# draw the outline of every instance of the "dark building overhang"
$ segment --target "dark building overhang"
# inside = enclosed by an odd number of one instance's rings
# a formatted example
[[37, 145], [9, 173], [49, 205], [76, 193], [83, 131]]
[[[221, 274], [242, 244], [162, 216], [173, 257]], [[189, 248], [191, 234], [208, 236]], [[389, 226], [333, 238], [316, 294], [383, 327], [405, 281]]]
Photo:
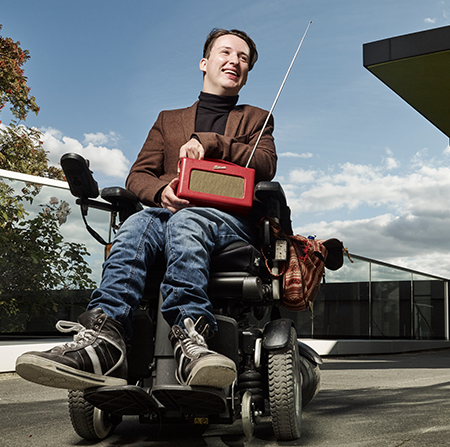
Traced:
[[444, 27], [386, 39], [369, 43], [363, 45], [363, 65], [373, 74], [446, 135], [450, 138], [450, 26]]

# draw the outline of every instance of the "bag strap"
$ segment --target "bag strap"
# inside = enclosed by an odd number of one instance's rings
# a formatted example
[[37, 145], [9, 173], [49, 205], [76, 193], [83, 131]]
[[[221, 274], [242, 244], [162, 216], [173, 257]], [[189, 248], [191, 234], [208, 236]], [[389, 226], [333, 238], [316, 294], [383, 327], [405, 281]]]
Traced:
[[289, 261], [281, 261], [283, 262], [283, 266], [280, 273], [278, 274], [273, 273], [273, 272], [269, 265], [268, 264], [268, 260], [263, 250], [261, 250], [261, 252], [264, 258], [266, 267], [269, 272], [270, 276], [275, 279], [281, 278], [285, 273], [286, 271], [286, 266], [288, 262]]

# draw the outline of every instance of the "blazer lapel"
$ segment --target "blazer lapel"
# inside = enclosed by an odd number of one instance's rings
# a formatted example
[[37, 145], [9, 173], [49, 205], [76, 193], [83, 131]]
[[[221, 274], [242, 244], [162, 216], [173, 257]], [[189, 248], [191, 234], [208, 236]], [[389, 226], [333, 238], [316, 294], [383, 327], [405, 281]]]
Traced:
[[235, 107], [230, 113], [227, 122], [224, 136], [230, 137], [234, 137], [237, 135], [237, 131], [243, 116], [243, 112], [241, 107]]
[[195, 123], [198, 101], [191, 106], [183, 110], [183, 130], [186, 143], [190, 139], [192, 135], [195, 131]]

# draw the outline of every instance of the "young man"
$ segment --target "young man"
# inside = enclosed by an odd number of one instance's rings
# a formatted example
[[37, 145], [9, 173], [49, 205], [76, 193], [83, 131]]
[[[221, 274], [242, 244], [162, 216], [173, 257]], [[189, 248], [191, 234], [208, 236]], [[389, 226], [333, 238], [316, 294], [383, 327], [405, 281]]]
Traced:
[[[94, 292], [87, 311], [79, 317], [78, 323], [59, 322], [57, 326], [62, 331], [77, 331], [74, 341], [48, 351], [25, 353], [17, 359], [15, 371], [25, 379], [48, 386], [78, 390], [103, 385], [126, 385], [127, 370], [125, 341], [131, 336], [131, 318], [143, 294], [148, 270], [163, 256], [167, 267], [160, 289], [164, 300], [161, 311], [172, 329], [169, 336], [178, 365], [176, 376], [181, 384], [223, 388], [231, 384], [236, 376], [236, 367], [233, 361], [208, 349], [207, 339], [218, 329], [207, 294], [210, 254], [236, 241], [253, 242], [252, 220], [211, 208], [196, 207], [176, 196], [178, 160], [182, 157], [223, 159], [241, 165], [246, 164], [269, 112], [248, 105], [236, 106], [239, 91], [246, 84], [247, 76], [257, 59], [256, 47], [248, 35], [242, 31], [218, 29], [211, 32], [205, 43], [200, 69], [203, 73], [203, 88], [198, 101], [192, 106], [184, 109], [161, 112], [130, 171], [126, 185], [148, 208], [130, 217], [117, 234], [109, 257], [104, 265], [101, 286]], [[250, 165], [256, 172], [256, 182], [273, 179], [276, 168], [276, 154], [272, 134], [274, 121], [270, 119]]]

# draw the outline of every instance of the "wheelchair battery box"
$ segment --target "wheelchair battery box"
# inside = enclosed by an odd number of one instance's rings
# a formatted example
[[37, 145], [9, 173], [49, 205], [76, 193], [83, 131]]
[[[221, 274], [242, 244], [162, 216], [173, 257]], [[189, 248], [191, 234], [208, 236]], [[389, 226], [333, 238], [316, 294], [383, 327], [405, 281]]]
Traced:
[[201, 160], [189, 158], [182, 158], [179, 163], [179, 183], [177, 191], [177, 197], [188, 200], [193, 204], [198, 206], [211, 207], [223, 210], [235, 214], [246, 215], [251, 211], [253, 200], [255, 172], [253, 168], [245, 168], [229, 162], [221, 160], [207, 159]]

